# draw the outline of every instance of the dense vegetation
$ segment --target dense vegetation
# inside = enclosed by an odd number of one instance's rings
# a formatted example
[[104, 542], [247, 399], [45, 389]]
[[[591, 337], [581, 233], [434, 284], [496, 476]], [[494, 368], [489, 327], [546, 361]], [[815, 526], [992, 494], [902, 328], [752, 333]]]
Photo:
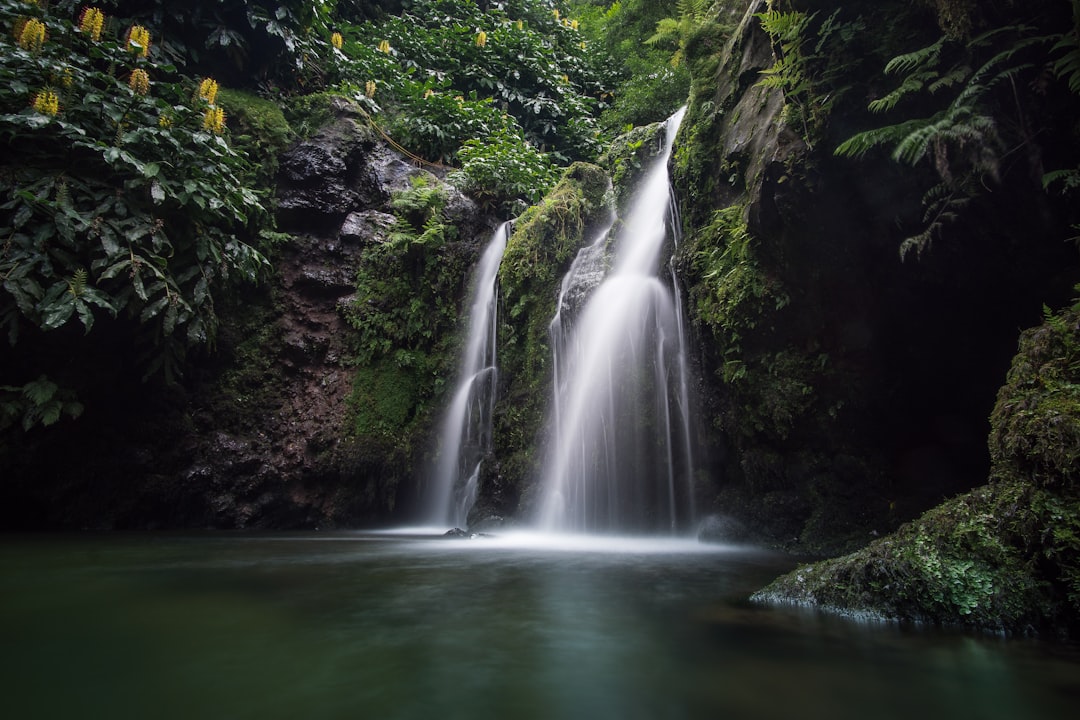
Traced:
[[548, 0], [490, 3], [415, 0], [404, 4], [360, 2], [210, 2], [181, 7], [155, 0], [107, 0], [93, 7], [67, 0], [49, 3], [5, 0], [0, 5], [3, 32], [0, 75], [0, 131], [9, 150], [0, 169], [0, 230], [5, 242], [0, 264], [0, 323], [15, 354], [4, 364], [0, 424], [30, 427], [82, 412], [76, 389], [85, 380], [59, 358], [40, 362], [57, 349], [99, 342], [119, 353], [138, 375], [172, 380], [181, 373], [189, 348], [212, 345], [218, 320], [214, 301], [236, 281], [257, 281], [266, 271], [275, 240], [271, 197], [277, 153], [293, 136], [313, 131], [328, 93], [355, 100], [385, 137], [417, 160], [457, 168], [449, 178], [480, 201], [507, 214], [539, 198], [571, 160], [593, 158], [601, 147], [600, 112], [611, 104], [613, 84], [627, 73], [599, 41], [602, 24], [618, 24], [628, 13], [613, 7], [586, 33], [569, 8]]

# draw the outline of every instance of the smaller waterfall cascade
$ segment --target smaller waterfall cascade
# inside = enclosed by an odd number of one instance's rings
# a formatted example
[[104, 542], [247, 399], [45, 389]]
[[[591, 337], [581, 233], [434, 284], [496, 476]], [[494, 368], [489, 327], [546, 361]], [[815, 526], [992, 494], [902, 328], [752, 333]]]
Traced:
[[668, 241], [675, 240], [667, 165], [673, 140], [682, 118], [683, 109], [668, 120], [664, 150], [640, 184], [625, 222], [614, 238], [613, 257], [607, 231], [581, 251], [564, 278], [557, 313], [551, 325], [555, 380], [550, 432], [541, 475], [540, 525], [543, 529], [579, 532], [676, 532], [689, 526], [693, 512], [692, 490], [693, 456], [686, 341], [676, 292], [659, 278], [661, 253]]
[[492, 418], [497, 380], [496, 350], [497, 306], [497, 274], [509, 234], [510, 223], [504, 223], [497, 229], [482, 256], [475, 273], [466, 339], [460, 366], [457, 385], [442, 420], [436, 458], [433, 464], [426, 518], [431, 524], [464, 527], [470, 510], [475, 501], [479, 474], [484, 455], [491, 450]]

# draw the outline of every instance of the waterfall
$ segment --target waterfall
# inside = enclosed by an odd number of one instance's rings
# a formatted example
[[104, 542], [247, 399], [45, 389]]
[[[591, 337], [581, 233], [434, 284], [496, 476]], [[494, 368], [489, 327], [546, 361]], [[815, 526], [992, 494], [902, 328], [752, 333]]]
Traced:
[[684, 109], [667, 120], [665, 147], [635, 193], [628, 217], [611, 242], [606, 231], [578, 255], [562, 283], [557, 312], [551, 324], [555, 389], [551, 412], [551, 426], [541, 476], [540, 526], [547, 530], [617, 532], [625, 531], [676, 532], [689, 527], [693, 512], [692, 490], [693, 458], [686, 342], [677, 294], [660, 279], [660, 255], [668, 240], [676, 241], [667, 164]]
[[429, 523], [463, 528], [476, 498], [480, 468], [484, 457], [491, 449], [492, 419], [497, 381], [496, 350], [497, 304], [497, 275], [508, 237], [510, 223], [504, 223], [497, 229], [482, 256], [475, 274], [466, 340], [458, 376], [458, 382], [441, 423], [437, 451], [433, 465], [426, 513]]

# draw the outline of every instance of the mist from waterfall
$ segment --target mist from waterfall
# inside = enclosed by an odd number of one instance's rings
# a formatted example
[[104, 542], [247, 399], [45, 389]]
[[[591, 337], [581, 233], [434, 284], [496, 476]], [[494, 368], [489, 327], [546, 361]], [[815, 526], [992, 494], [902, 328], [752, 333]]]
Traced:
[[676, 242], [668, 168], [672, 145], [685, 109], [668, 119], [664, 148], [634, 194], [627, 216], [611, 241], [606, 231], [580, 253], [562, 282], [557, 312], [550, 329], [554, 360], [554, 395], [541, 480], [540, 527], [545, 530], [581, 532], [677, 532], [689, 528], [693, 518], [693, 422], [688, 387], [687, 344], [672, 273], [667, 284], [659, 278], [661, 251]]
[[497, 274], [509, 234], [510, 223], [504, 223], [497, 229], [482, 256], [475, 273], [466, 339], [458, 375], [458, 383], [441, 422], [438, 445], [431, 473], [425, 519], [433, 525], [447, 525], [451, 527], [465, 527], [468, 514], [476, 499], [480, 469], [484, 458], [491, 450], [493, 413], [497, 383], [496, 340], [498, 293], [497, 288]]

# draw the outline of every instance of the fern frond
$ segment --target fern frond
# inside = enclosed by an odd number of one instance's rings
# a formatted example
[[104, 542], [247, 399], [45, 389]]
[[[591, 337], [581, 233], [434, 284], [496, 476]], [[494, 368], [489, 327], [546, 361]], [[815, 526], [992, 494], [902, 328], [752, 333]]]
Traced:
[[1065, 79], [1070, 90], [1075, 93], [1080, 94], [1080, 35], [1072, 34], [1062, 37], [1051, 49], [1052, 54], [1064, 50], [1064, 55], [1053, 62], [1052, 69], [1056, 77], [1060, 79]]
[[936, 65], [940, 57], [946, 39], [944, 35], [934, 43], [920, 49], [894, 57], [885, 65], [884, 74], [903, 73], [910, 72], [918, 68]]
[[644, 44], [651, 46], [667, 42], [678, 40], [680, 33], [680, 22], [673, 18], [664, 18], [657, 22], [656, 29], [653, 35], [645, 40]]
[[944, 88], [948, 88], [965, 80], [971, 72], [970, 68], [964, 65], [954, 67], [931, 83], [927, 87], [928, 91], [933, 94]]
[[856, 134], [839, 145], [834, 152], [836, 156], [859, 158], [875, 147], [897, 143], [906, 137], [920, 126], [924, 121], [920, 119], [916, 119], [893, 125], [873, 129]]
[[760, 20], [762, 28], [770, 37], [780, 42], [782, 46], [801, 42], [804, 30], [814, 16], [799, 11], [782, 12], [775, 9], [754, 15]]
[[76, 270], [68, 281], [69, 291], [73, 297], [78, 298], [85, 292], [88, 278], [87, 271], [82, 268]]
[[1079, 188], [1080, 188], [1080, 167], [1073, 169], [1063, 169], [1052, 171], [1043, 175], [1042, 179], [1042, 183], [1044, 190], [1049, 190], [1050, 186], [1059, 181], [1062, 181], [1062, 193]]
[[900, 86], [883, 97], [869, 103], [868, 108], [871, 112], [879, 113], [891, 110], [904, 96], [921, 91], [926, 85], [927, 81], [937, 77], [937, 73], [932, 71], [907, 76]]

